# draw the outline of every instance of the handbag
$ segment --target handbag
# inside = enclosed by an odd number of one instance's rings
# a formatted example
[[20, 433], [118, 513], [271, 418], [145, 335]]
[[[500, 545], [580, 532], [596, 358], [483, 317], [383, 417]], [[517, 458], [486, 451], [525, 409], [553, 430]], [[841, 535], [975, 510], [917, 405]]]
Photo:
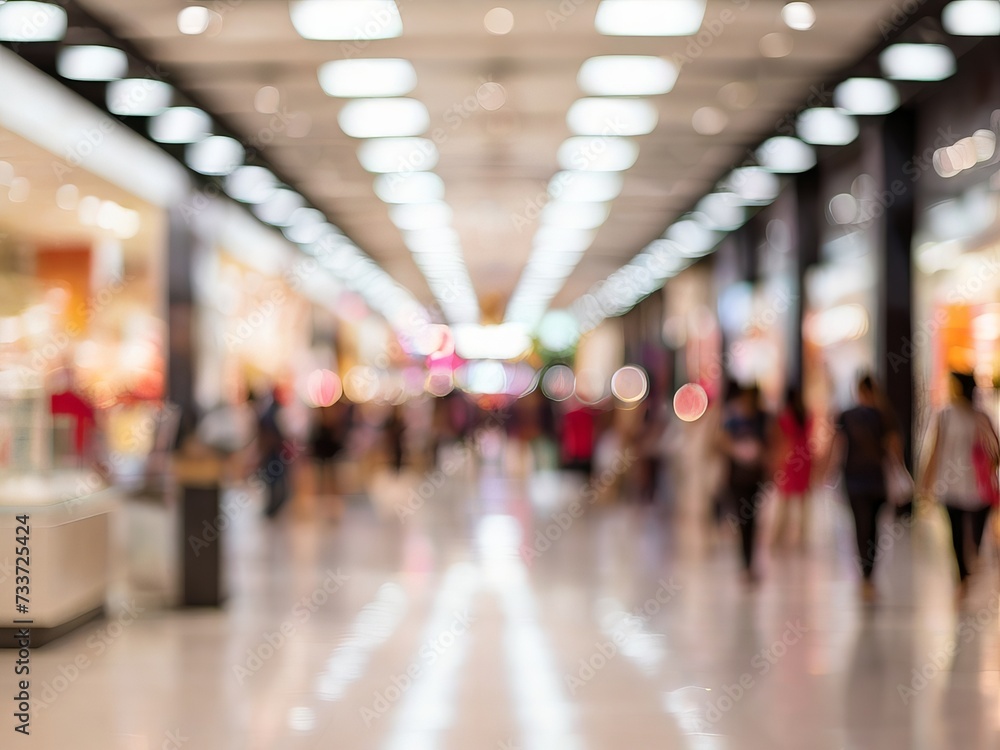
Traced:
[[912, 502], [914, 491], [914, 480], [902, 462], [894, 455], [887, 455], [884, 460], [884, 472], [887, 498], [892, 506], [902, 507]]
[[978, 491], [985, 504], [995, 507], [1000, 506], [1000, 476], [998, 472], [997, 438], [988, 417], [983, 415], [978, 417], [978, 434], [972, 448], [972, 464]]

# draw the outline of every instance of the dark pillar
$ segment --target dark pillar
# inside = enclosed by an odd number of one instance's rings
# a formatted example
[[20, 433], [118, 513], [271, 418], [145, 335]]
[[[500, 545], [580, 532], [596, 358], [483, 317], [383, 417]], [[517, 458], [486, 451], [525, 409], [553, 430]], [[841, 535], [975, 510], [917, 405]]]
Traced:
[[820, 242], [819, 231], [823, 216], [820, 200], [820, 182], [819, 169], [815, 168], [798, 176], [796, 180], [796, 243], [793, 274], [794, 307], [788, 313], [793, 316], [792, 334], [790, 340], [788, 384], [802, 387], [804, 369], [802, 328], [805, 306], [805, 274], [808, 268], [818, 263]]
[[180, 409], [180, 419], [176, 441], [179, 445], [194, 430], [197, 420], [194, 391], [195, 352], [194, 333], [194, 294], [192, 280], [192, 270], [196, 236], [181, 210], [170, 210], [168, 219], [167, 300], [168, 354], [167, 359], [167, 399]]
[[880, 291], [879, 330], [879, 361], [882, 366], [881, 378], [889, 404], [898, 420], [907, 464], [912, 468], [913, 396], [914, 386], [912, 357], [901, 354], [910, 350], [905, 344], [912, 341], [912, 295], [911, 252], [914, 223], [915, 182], [902, 169], [912, 159], [916, 148], [916, 113], [908, 109], [900, 109], [886, 117], [883, 126], [883, 161], [884, 173], [883, 192], [885, 209], [884, 224], [884, 250]]

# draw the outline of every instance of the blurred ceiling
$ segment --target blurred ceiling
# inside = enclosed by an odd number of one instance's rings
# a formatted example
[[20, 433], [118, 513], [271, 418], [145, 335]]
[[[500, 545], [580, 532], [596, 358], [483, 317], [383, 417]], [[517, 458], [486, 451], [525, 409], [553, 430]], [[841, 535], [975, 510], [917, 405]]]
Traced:
[[[603, 36], [595, 30], [596, 0], [505, 0], [514, 25], [508, 34], [489, 33], [483, 19], [501, 0], [398, 0], [404, 33], [398, 38], [353, 42], [303, 40], [292, 25], [288, 0], [219, 0], [206, 4], [222, 17], [203, 35], [185, 35], [178, 31], [178, 13], [190, 4], [181, 0], [81, 0], [84, 7], [162, 68], [164, 79], [196, 97], [247, 142], [259, 144], [277, 170], [425, 304], [432, 301], [428, 286], [373, 188], [373, 175], [361, 168], [356, 154], [360, 141], [343, 134], [337, 117], [346, 100], [326, 96], [316, 74], [322, 63], [350, 56], [407, 59], [413, 63], [419, 81], [410, 96], [426, 104], [440, 159], [435, 171], [443, 180], [467, 267], [487, 321], [497, 321], [529, 257], [536, 213], [527, 207], [544, 200], [547, 183], [558, 170], [557, 150], [570, 133], [565, 117], [572, 103], [583, 96], [576, 77], [585, 59], [600, 55], [658, 55], [682, 64], [674, 90], [651, 98], [659, 113], [659, 124], [651, 134], [637, 137], [640, 153], [595, 240], [552, 303], [563, 307], [631, 258], [711, 188], [713, 184], [809, 97], [811, 88], [851, 64], [883, 39], [884, 23], [900, 13], [898, 0], [814, 0], [816, 21], [810, 30], [792, 31], [781, 18], [785, 0], [709, 0], [699, 35], [682, 37]], [[257, 112], [254, 99], [263, 85], [277, 88], [279, 116]], [[487, 81], [503, 86], [503, 105], [496, 109], [498, 90]]]

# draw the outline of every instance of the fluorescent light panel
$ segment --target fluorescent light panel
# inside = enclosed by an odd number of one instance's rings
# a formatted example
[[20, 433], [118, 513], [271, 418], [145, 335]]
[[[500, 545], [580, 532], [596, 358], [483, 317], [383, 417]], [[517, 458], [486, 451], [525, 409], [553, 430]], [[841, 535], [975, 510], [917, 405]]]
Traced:
[[301, 37], [312, 40], [364, 41], [399, 37], [404, 30], [395, 0], [291, 0], [289, 7], [292, 24]]
[[663, 58], [650, 56], [600, 56], [588, 59], [582, 65], [578, 74], [578, 84], [583, 91], [594, 96], [650, 96], [668, 93], [673, 88], [680, 70], [671, 62]]
[[704, 19], [706, 0], [603, 0], [598, 7], [595, 22], [596, 30], [601, 34], [619, 36], [685, 36], [697, 33]]
[[321, 66], [318, 73], [320, 85], [329, 96], [347, 98], [388, 97], [402, 96], [411, 92], [417, 84], [417, 76], [411, 63], [405, 59], [387, 58], [385, 59], [347, 59], [330, 61]]

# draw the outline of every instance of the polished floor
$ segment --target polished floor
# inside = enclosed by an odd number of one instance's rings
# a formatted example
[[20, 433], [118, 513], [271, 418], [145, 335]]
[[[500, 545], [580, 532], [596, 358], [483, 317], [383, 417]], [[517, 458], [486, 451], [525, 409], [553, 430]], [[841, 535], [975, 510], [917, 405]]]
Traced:
[[[484, 460], [478, 470], [427, 475], [426, 501], [398, 497], [406, 511], [376, 513], [368, 502], [352, 502], [340, 524], [324, 519], [324, 499], [313, 504], [314, 521], [290, 513], [271, 525], [235, 490], [227, 537], [230, 598], [222, 611], [162, 609], [119, 584], [108, 617], [32, 654], [33, 718], [30, 738], [13, 734], [12, 710], [6, 710], [0, 746], [82, 750], [243, 750], [333, 748], [396, 750], [521, 750], [955, 748], [1000, 748], [1000, 646], [996, 549], [987, 545], [973, 591], [962, 606], [954, 604], [946, 525], [939, 513], [885, 527], [878, 602], [866, 606], [858, 595], [848, 515], [832, 490], [816, 492], [806, 551], [762, 551], [763, 582], [751, 591], [740, 581], [733, 535], [712, 532], [662, 508], [594, 502], [595, 489], [554, 473], [516, 479], [496, 461]], [[13, 652], [0, 651], [0, 685], [13, 684]]]

